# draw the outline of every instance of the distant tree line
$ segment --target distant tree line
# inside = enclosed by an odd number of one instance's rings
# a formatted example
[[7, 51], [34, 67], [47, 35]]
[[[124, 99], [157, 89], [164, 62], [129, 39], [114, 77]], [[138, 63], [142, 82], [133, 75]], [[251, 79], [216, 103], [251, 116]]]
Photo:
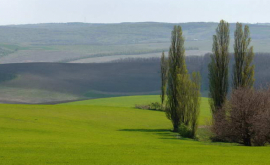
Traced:
[[[209, 75], [208, 66], [209, 62], [210, 64], [211, 59], [210, 54], [205, 54], [207, 55], [199, 56], [186, 56], [185, 58], [187, 69], [189, 73], [195, 72], [199, 72], [201, 75], [201, 90], [202, 96], [207, 97], [208, 97], [209, 86], [208, 73]], [[255, 52], [253, 63], [256, 67], [254, 69], [254, 79], [257, 79], [254, 83], [254, 88], [258, 89], [259, 88], [263, 86], [268, 85], [270, 81], [270, 53], [263, 53], [257, 52], [256, 54]], [[153, 66], [158, 69], [155, 71], [160, 73], [160, 66], [161, 58], [157, 58], [153, 57], [154, 58], [125, 58], [108, 62], [111, 63], [130, 63], [137, 64], [144, 63]], [[233, 53], [230, 53], [229, 56], [230, 62], [228, 66], [229, 70], [228, 74], [229, 84], [233, 84], [233, 70], [234, 58]], [[142, 68], [141, 73], [145, 72]], [[229, 93], [231, 93], [231, 89], [229, 89]], [[156, 89], [159, 90], [159, 88]]]

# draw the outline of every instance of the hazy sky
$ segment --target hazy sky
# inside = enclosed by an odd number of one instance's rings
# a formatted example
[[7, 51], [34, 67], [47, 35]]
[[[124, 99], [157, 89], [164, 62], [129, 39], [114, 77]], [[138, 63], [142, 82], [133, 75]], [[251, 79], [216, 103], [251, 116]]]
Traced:
[[0, 25], [15, 24], [41, 23], [56, 22], [78, 22], [101, 23], [135, 22], [143, 22], [147, 21], [162, 22], [170, 22], [174, 23], [181, 22], [217, 22], [221, 19], [224, 19], [229, 22], [240, 22], [259, 23], [270, 22], [270, 0], [0, 0]]

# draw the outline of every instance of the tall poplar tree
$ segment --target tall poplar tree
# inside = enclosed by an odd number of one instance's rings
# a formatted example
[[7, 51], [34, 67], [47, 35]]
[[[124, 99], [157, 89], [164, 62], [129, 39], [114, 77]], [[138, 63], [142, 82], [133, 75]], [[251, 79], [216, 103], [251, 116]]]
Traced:
[[172, 32], [172, 38], [168, 61], [169, 64], [168, 75], [167, 102], [165, 111], [168, 118], [172, 121], [174, 133], [179, 131], [182, 136], [194, 138], [196, 133], [197, 128], [200, 100], [200, 77], [199, 73], [193, 73], [191, 79], [187, 70], [185, 62], [185, 58], [184, 39], [182, 35], [182, 30], [180, 26], [175, 26]]
[[174, 133], [179, 131], [180, 120], [183, 116], [181, 115], [184, 115], [180, 112], [180, 108], [181, 102], [178, 100], [180, 93], [179, 85], [180, 87], [182, 85], [178, 77], [179, 74], [187, 74], [187, 71], [185, 63], [185, 54], [184, 43], [184, 39], [182, 35], [182, 28], [179, 26], [174, 26], [174, 28], [171, 35], [171, 46], [169, 52], [169, 56], [168, 61], [169, 65], [168, 74], [168, 81], [167, 96], [167, 100], [166, 109], [165, 111], [167, 116], [171, 121], [173, 125], [173, 129]]
[[233, 88], [236, 89], [240, 87], [247, 87], [252, 88], [254, 83], [254, 65], [251, 65], [252, 62], [254, 57], [253, 47], [251, 46], [252, 47], [249, 46], [251, 41], [249, 27], [246, 25], [244, 28], [244, 33], [243, 31], [241, 22], [236, 24], [236, 29], [234, 33], [234, 53], [235, 63], [233, 67]]
[[168, 60], [166, 59], [164, 51], [162, 53], [160, 67], [161, 65], [161, 99], [162, 107], [163, 107], [165, 99], [166, 94], [167, 82], [168, 65]]
[[228, 91], [229, 84], [228, 79], [228, 75], [229, 53], [229, 49], [230, 37], [229, 24], [223, 20], [221, 20], [216, 30], [216, 35], [213, 36], [213, 45], [212, 49], [213, 53], [211, 56], [211, 61], [209, 65], [209, 79], [210, 101], [211, 108], [213, 113], [214, 113], [219, 109], [221, 108], [224, 103], [225, 102]]

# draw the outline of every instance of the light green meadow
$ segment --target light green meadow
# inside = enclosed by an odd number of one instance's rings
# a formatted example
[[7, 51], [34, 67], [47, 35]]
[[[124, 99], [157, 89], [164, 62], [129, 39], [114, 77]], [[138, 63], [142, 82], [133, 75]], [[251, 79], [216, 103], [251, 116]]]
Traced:
[[[124, 97], [100, 99], [57, 105], [0, 105], [0, 165], [28, 165], [51, 164], [69, 164], [78, 165], [83, 164], [87, 165], [98, 164], [113, 164], [117, 165], [122, 164], [132, 165], [171, 164], [241, 164], [270, 164], [270, 147], [246, 147], [223, 143], [212, 143], [208, 141], [196, 141], [188, 139], [182, 139], [175, 133], [170, 132], [171, 124], [163, 112], [158, 111], [142, 110], [133, 108], [135, 104], [152, 102], [159, 100], [159, 96], [134, 96], [130, 97]], [[201, 128], [206, 122], [206, 118], [210, 118], [210, 112], [207, 99], [202, 97], [200, 122]]]

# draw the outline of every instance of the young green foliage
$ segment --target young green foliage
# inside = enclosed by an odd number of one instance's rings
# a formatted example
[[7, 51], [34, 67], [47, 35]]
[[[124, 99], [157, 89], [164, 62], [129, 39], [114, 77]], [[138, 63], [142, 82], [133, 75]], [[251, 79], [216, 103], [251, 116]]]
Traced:
[[184, 114], [180, 112], [180, 107], [181, 101], [180, 103], [178, 99], [180, 94], [179, 87], [183, 85], [179, 82], [178, 74], [187, 74], [187, 70], [185, 64], [185, 54], [184, 43], [184, 39], [182, 35], [182, 28], [179, 26], [175, 26], [173, 32], [172, 30], [171, 42], [171, 46], [169, 52], [169, 57], [168, 61], [169, 65], [168, 74], [168, 80], [167, 97], [166, 114], [168, 118], [172, 121], [173, 126], [173, 130], [174, 132], [178, 132], [179, 127], [180, 123], [180, 117], [182, 122], [183, 115]]
[[179, 74], [178, 77], [178, 81], [179, 85], [177, 85], [177, 89], [179, 92], [178, 101], [180, 106], [179, 107], [179, 111], [180, 125], [180, 129], [179, 131], [181, 135], [182, 136], [190, 138], [195, 138], [198, 125], [199, 108], [200, 104], [200, 74], [195, 72], [193, 72], [191, 77], [191, 79], [189, 74]]
[[253, 48], [253, 46], [249, 47], [251, 41], [249, 27], [246, 25], [243, 32], [242, 26], [241, 22], [236, 24], [236, 29], [234, 35], [234, 53], [235, 63], [233, 67], [233, 88], [236, 89], [240, 87], [244, 87], [243, 88], [247, 87], [252, 88], [254, 83], [254, 65], [251, 65], [252, 62], [254, 57]]
[[230, 37], [229, 24], [223, 20], [221, 20], [216, 30], [216, 35], [213, 36], [213, 47], [212, 49], [213, 53], [211, 56], [211, 61], [209, 65], [209, 79], [210, 101], [212, 112], [214, 113], [219, 109], [221, 108], [224, 103], [225, 102], [228, 91], [229, 84], [228, 81], [228, 75], [229, 53], [229, 47]]
[[190, 105], [191, 117], [191, 124], [190, 122], [191, 130], [191, 137], [195, 138], [194, 137], [196, 136], [196, 132], [198, 127], [198, 121], [200, 110], [201, 95], [200, 95], [201, 77], [199, 73], [193, 72], [192, 74], [191, 83], [192, 85], [190, 89], [190, 93], [191, 99], [190, 98], [191, 103], [188, 105]]
[[198, 120], [200, 96], [200, 77], [198, 73], [193, 73], [192, 80], [188, 73], [185, 62], [185, 58], [184, 39], [182, 35], [182, 30], [180, 26], [175, 26], [172, 35], [172, 42], [171, 47], [169, 53], [169, 59], [168, 80], [167, 97], [166, 114], [168, 118], [172, 121], [174, 133], [179, 131], [182, 136], [194, 138], [196, 133]]

